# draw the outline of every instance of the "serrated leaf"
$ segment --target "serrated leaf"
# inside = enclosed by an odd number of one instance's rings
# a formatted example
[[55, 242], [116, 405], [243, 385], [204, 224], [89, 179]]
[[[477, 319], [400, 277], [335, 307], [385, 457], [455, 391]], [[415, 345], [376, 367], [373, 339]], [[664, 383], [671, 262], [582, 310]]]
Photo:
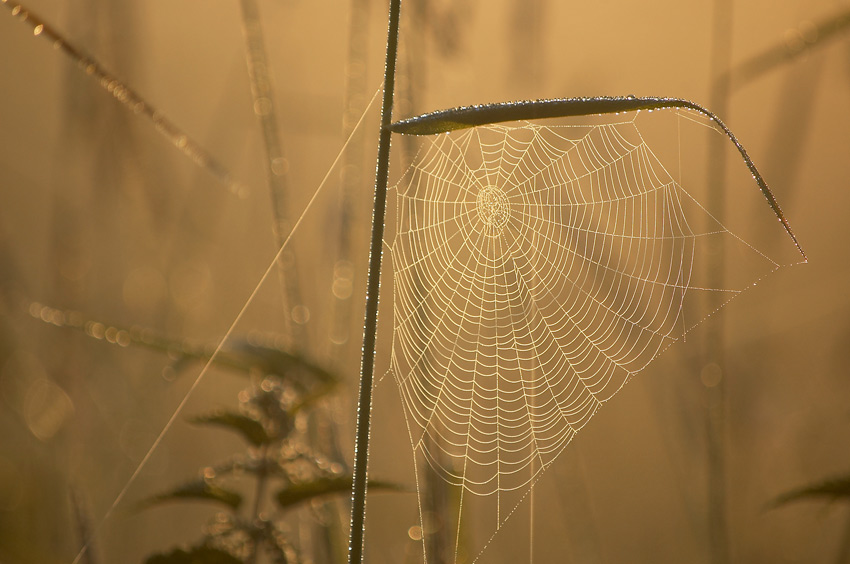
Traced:
[[805, 486], [787, 492], [775, 498], [769, 505], [769, 507], [777, 507], [795, 501], [811, 498], [826, 498], [831, 501], [841, 499], [850, 500], [850, 475], [845, 475]]
[[271, 442], [275, 439], [270, 436], [260, 422], [246, 415], [237, 412], [229, 411], [221, 411], [216, 413], [192, 418], [190, 422], [197, 424], [206, 424], [223, 426], [232, 430], [239, 434], [247, 441], [255, 446], [261, 446]]
[[225, 353], [234, 363], [238, 362], [259, 370], [266, 374], [276, 375], [282, 378], [292, 380], [291, 373], [295, 371], [307, 374], [319, 382], [326, 384], [338, 383], [339, 379], [330, 373], [301, 355], [293, 354], [275, 346], [252, 344], [244, 341], [240, 342], [236, 341]]
[[[288, 508], [315, 498], [330, 495], [347, 494], [351, 492], [353, 477], [350, 475], [345, 476], [322, 478], [308, 482], [297, 484], [291, 484], [277, 493], [276, 498], [281, 507]], [[368, 486], [370, 490], [374, 489], [400, 491], [406, 491], [402, 486], [386, 482], [374, 481], [369, 481]]]
[[207, 546], [195, 546], [188, 551], [181, 549], [175, 549], [169, 553], [161, 553], [152, 555], [145, 560], [145, 564], [243, 564], [242, 561], [224, 550]]
[[178, 487], [173, 490], [152, 497], [142, 502], [142, 506], [148, 506], [170, 501], [187, 500], [202, 500], [218, 502], [228, 506], [234, 510], [238, 509], [242, 501], [242, 496], [238, 493], [227, 490], [215, 484], [202, 479], [198, 479]]

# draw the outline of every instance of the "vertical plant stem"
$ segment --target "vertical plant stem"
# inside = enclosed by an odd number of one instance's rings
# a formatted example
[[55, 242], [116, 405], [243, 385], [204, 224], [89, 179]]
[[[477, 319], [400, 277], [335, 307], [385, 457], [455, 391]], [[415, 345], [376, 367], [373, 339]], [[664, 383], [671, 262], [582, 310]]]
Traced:
[[[326, 352], [331, 367], [341, 373], [348, 371], [351, 320], [354, 313], [352, 288], [356, 270], [352, 264], [353, 232], [363, 192], [365, 138], [358, 136], [351, 141], [340, 170], [339, 211], [336, 258], [334, 266], [331, 293], [330, 332]], [[348, 139], [358, 124], [358, 119], [370, 105], [366, 81], [366, 69], [369, 34], [369, 0], [349, 0], [350, 14], [343, 121], [342, 126], [344, 138]], [[324, 537], [318, 545], [324, 547], [324, 553], [314, 550], [313, 559], [318, 564], [338, 563], [344, 561], [346, 550], [343, 519], [338, 504], [325, 505], [320, 526]], [[326, 438], [329, 454], [338, 462], [346, 460], [339, 447], [339, 434], [331, 411], [339, 409], [339, 404], [331, 403], [317, 406], [323, 415], [324, 424], [320, 428], [319, 436]]]
[[370, 432], [372, 395], [382, 254], [391, 135], [392, 110], [397, 52], [400, 8], [401, 0], [391, 0], [390, 4], [385, 68], [384, 91], [379, 139], [372, 227], [361, 367], [361, 372], [353, 473], [351, 520], [349, 551], [349, 564], [361, 564], [364, 545], [369, 436]]
[[[287, 216], [288, 210], [288, 166], [282, 147], [274, 100], [274, 93], [257, 0], [240, 0], [247, 67], [253, 100], [253, 108], [261, 127], [266, 155], [266, 171], [271, 196], [274, 221], [274, 234], [279, 248], [291, 229]], [[301, 302], [295, 258], [291, 251], [286, 251], [290, 256], [279, 262], [279, 274], [282, 292], [285, 334], [291, 347], [298, 349], [306, 349], [305, 334], [292, 319], [292, 309]]]
[[[363, 175], [364, 141], [359, 137], [351, 141], [349, 148], [345, 153], [343, 164], [340, 168], [339, 217], [339, 228], [337, 241], [336, 262], [334, 266], [333, 283], [352, 284], [353, 270], [351, 266], [352, 252], [352, 228], [355, 222]], [[366, 79], [366, 68], [369, 21], [369, 0], [350, 0], [350, 12], [349, 33], [343, 123], [343, 136], [348, 139], [368, 102]], [[335, 364], [346, 362], [341, 358], [344, 344], [348, 343], [353, 301], [350, 294], [332, 290], [332, 300], [329, 357]]]
[[[706, 354], [703, 370], [718, 371], [720, 378], [706, 387], [707, 406], [706, 411], [707, 453], [708, 528], [711, 562], [715, 564], [727, 564], [730, 560], [727, 515], [726, 464], [727, 382], [724, 359], [724, 337], [722, 324], [716, 320], [708, 328], [706, 343]], [[710, 106], [716, 114], [728, 119], [729, 97], [728, 71], [731, 61], [732, 0], [715, 0], [714, 8], [710, 66], [711, 78]], [[723, 216], [726, 206], [725, 189], [726, 163], [725, 141], [718, 137], [709, 144], [709, 167], [708, 172], [709, 194], [708, 206], [713, 213]], [[708, 260], [710, 287], [722, 287], [725, 276], [725, 252], [721, 240], [713, 250]], [[710, 310], [714, 311], [723, 305], [720, 296], [713, 292], [710, 296]]]
[[[256, 484], [254, 504], [251, 519], [252, 523], [259, 523], [259, 517], [262, 510], [262, 503], [265, 496], [266, 488], [268, 481], [268, 466], [269, 452], [268, 445], [264, 445], [261, 449], [259, 459], [262, 465], [256, 476]], [[257, 560], [259, 551], [260, 539], [260, 535], [255, 532], [255, 537], [253, 540], [253, 548], [252, 552], [246, 561], [246, 564], [254, 564]]]

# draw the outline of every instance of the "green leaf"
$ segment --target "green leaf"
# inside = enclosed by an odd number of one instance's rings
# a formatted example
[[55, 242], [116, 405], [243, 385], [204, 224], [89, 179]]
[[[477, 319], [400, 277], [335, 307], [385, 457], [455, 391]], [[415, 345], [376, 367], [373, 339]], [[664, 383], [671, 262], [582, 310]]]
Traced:
[[[277, 493], [276, 499], [281, 507], [288, 508], [315, 498], [329, 495], [350, 494], [352, 487], [352, 475], [322, 478], [309, 482], [297, 484], [291, 484]], [[398, 491], [407, 491], [402, 486], [388, 482], [374, 481], [369, 481], [367, 486], [371, 489]]]
[[207, 546], [196, 546], [187, 551], [178, 548], [169, 553], [161, 553], [152, 555], [145, 560], [145, 564], [243, 564], [242, 561], [224, 550]]
[[[309, 387], [298, 381], [293, 376], [293, 372], [299, 372], [308, 376], [325, 385], [336, 384], [339, 380], [336, 376], [325, 370], [299, 354], [293, 354], [271, 344], [252, 344], [245, 341], [235, 341], [227, 350], [223, 351], [224, 355], [232, 364], [241, 364], [261, 371], [265, 374], [275, 375], [293, 382], [303, 388]], [[332, 386], [324, 386], [330, 389], [334, 387]]]
[[204, 424], [224, 426], [238, 433], [246, 440], [254, 446], [260, 446], [271, 443], [274, 439], [266, 431], [262, 424], [258, 421], [246, 415], [237, 412], [229, 411], [222, 411], [212, 414], [193, 418], [189, 421], [196, 424]]
[[827, 498], [830, 502], [841, 499], [850, 500], [850, 475], [846, 475], [839, 477], [833, 478], [792, 490], [778, 496], [769, 504], [770, 509], [776, 507], [795, 501], [811, 498]]
[[242, 496], [235, 492], [229, 491], [215, 484], [203, 479], [199, 479], [178, 487], [168, 492], [154, 496], [142, 502], [142, 506], [149, 506], [169, 501], [188, 500], [202, 500], [218, 502], [226, 505], [234, 510], [238, 509], [242, 501]]

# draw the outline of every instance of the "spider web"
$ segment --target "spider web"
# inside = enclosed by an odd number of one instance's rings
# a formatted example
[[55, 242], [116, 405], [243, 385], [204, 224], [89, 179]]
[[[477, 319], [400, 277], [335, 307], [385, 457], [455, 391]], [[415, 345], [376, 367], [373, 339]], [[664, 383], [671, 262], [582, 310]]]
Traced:
[[[779, 265], [726, 229], [669, 174], [645, 142], [633, 121], [589, 126], [493, 125], [430, 137], [396, 185], [398, 230], [391, 245], [394, 283], [393, 343], [390, 370], [398, 384], [413, 449], [447, 482], [479, 496], [514, 494], [518, 501], [584, 425], [634, 375], [711, 313], [707, 294], [720, 295], [723, 304]], [[709, 287], [704, 255], [716, 244], [737, 247], [761, 272], [729, 287]], [[497, 530], [510, 514], [497, 502]]]

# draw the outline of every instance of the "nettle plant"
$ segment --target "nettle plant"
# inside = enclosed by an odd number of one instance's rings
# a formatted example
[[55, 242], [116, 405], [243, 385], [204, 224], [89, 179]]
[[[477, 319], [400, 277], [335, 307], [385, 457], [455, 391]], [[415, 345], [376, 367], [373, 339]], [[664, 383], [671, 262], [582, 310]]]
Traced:
[[[219, 344], [196, 354], [180, 346], [183, 356], [242, 369], [253, 375], [251, 386], [240, 394], [239, 408], [194, 417], [195, 424], [220, 426], [240, 435], [248, 452], [202, 469], [200, 478], [148, 499], [147, 504], [188, 498], [210, 500], [229, 509], [214, 520], [199, 544], [150, 557], [149, 562], [256, 562], [262, 553], [279, 563], [302, 559], [281, 520], [268, 516], [271, 507], [281, 514], [302, 502], [337, 493], [352, 493], [349, 563], [358, 564], [364, 559], [367, 487], [392, 487], [367, 480], [382, 257], [387, 246], [393, 269], [393, 315], [390, 372], [398, 385], [415, 462], [458, 492], [452, 511], [457, 523], [445, 546], [433, 548], [428, 494], [419, 488], [420, 535], [426, 560], [477, 560], [577, 432], [634, 376], [724, 304], [782, 266], [729, 228], [722, 210], [699, 200], [668, 168], [636, 125], [636, 115], [663, 110], [708, 129], [735, 151], [768, 208], [762, 210], [792, 246], [798, 262], [807, 259], [770, 188], [732, 131], [710, 110], [687, 100], [666, 97], [606, 96], [514, 102], [461, 107], [394, 122], [393, 111], [401, 0], [391, 0], [372, 230], [353, 476], [344, 471], [344, 463], [313, 447], [298, 425], [338, 379], [288, 350], [252, 343], [246, 348], [222, 347], [253, 295]], [[152, 121], [173, 144], [212, 175], [239, 191], [228, 172], [175, 124], [17, 2], [1, 0], [14, 14], [66, 53], [124, 105]], [[271, 185], [282, 165], [260, 35], [247, 35], [254, 102], [262, 121]], [[425, 137], [418, 153], [395, 185], [389, 185], [390, 141], [393, 134]], [[467, 556], [462, 522], [477, 500], [490, 501], [482, 519], [490, 536]], [[92, 325], [74, 314], [38, 307], [32, 312], [47, 321], [92, 332]], [[279, 199], [275, 203], [279, 252], [259, 283], [269, 277], [303, 215], [287, 233]], [[717, 256], [732, 251], [745, 257], [746, 273], [724, 280]], [[603, 124], [547, 125], [547, 119], [615, 116]], [[246, 30], [259, 30], [256, 6], [246, 0], [242, 5]], [[394, 239], [385, 241], [389, 195], [395, 196]], [[252, 507], [246, 510], [233, 481], [254, 486]], [[111, 328], [136, 344], [150, 346], [146, 336]], [[836, 34], [837, 25], [822, 25], [823, 31]]]
[[[245, 340], [235, 339], [224, 348], [170, 339], [148, 329], [118, 327], [87, 319], [80, 312], [60, 310], [34, 303], [30, 307], [31, 316], [53, 325], [79, 331], [92, 338], [123, 347], [132, 346], [155, 350], [172, 358], [169, 370], [175, 378], [193, 366], [210, 364], [249, 377], [250, 385], [238, 393], [238, 406], [189, 417], [193, 425], [217, 427], [234, 433], [242, 439], [246, 449], [223, 460], [200, 468], [197, 477], [138, 502], [137, 509], [144, 510], [175, 502], [209, 502], [224, 509], [213, 514], [200, 540], [153, 555], [144, 560], [147, 564], [269, 562], [283, 563], [303, 561], [298, 549], [288, 540], [292, 535], [292, 523], [287, 520], [289, 512], [307, 504], [350, 493], [352, 478], [345, 463], [336, 454], [319, 450], [310, 418], [317, 416], [314, 407], [337, 389], [339, 378], [309, 361], [280, 347], [281, 336], [252, 334]], [[397, 485], [371, 481], [370, 486], [379, 490], [399, 490]], [[94, 539], [88, 537], [84, 551]], [[321, 505], [314, 510], [322, 514]]]
[[[255, 562], [265, 554], [270, 562], [299, 562], [298, 551], [287, 541], [292, 532], [284, 523], [285, 513], [294, 507], [317, 498], [348, 492], [351, 480], [342, 461], [331, 460], [325, 453], [316, 452], [303, 431], [299, 432], [296, 419], [307, 417], [311, 402], [320, 399], [324, 392], [309, 392], [296, 383], [309, 380], [309, 374], [327, 383], [326, 373], [296, 365], [285, 371], [250, 370], [262, 375], [248, 388], [239, 393], [239, 410], [221, 410], [190, 418], [194, 424], [219, 426], [234, 432], [242, 438], [248, 448], [230, 459], [204, 468], [198, 478], [150, 498], [142, 504], [146, 506], [181, 500], [208, 500], [225, 507], [227, 511], [215, 515], [200, 542], [187, 549], [181, 548], [149, 557], [145, 562], [164, 564], [175, 562]], [[267, 348], [261, 352], [281, 355], [280, 351]], [[250, 508], [245, 508], [245, 501], [252, 498]]]

